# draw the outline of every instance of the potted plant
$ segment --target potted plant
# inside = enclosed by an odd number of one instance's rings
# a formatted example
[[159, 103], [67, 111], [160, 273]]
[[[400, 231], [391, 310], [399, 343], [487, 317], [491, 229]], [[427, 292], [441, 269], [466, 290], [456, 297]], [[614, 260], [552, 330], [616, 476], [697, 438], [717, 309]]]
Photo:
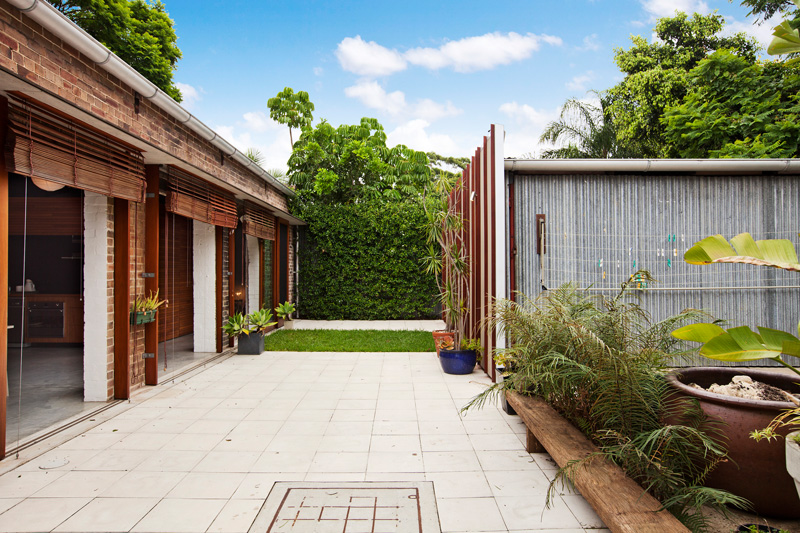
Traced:
[[238, 353], [242, 355], [260, 355], [264, 350], [264, 332], [271, 326], [277, 323], [272, 321], [272, 313], [266, 309], [262, 309], [245, 316], [241, 312], [230, 316], [227, 323], [223, 326], [223, 330], [230, 336], [238, 339]]
[[457, 177], [440, 171], [425, 192], [423, 204], [427, 220], [427, 234], [428, 252], [424, 260], [426, 273], [435, 275], [439, 292], [438, 297], [442, 305], [443, 318], [447, 329], [443, 332], [433, 332], [437, 353], [440, 357], [447, 352], [451, 352], [452, 348], [461, 346], [466, 327], [466, 316], [469, 299], [469, 261], [466, 251], [466, 244], [463, 239], [464, 219], [458, 212], [455, 197], [462, 191]]
[[450, 374], [471, 374], [476, 366], [478, 354], [482, 352], [482, 347], [479, 339], [467, 338], [462, 340], [460, 350], [448, 349], [440, 353], [440, 363], [444, 372]]
[[[770, 440], [781, 436], [776, 430], [783, 427], [795, 428], [800, 427], [800, 402], [796, 407], [783, 413], [774, 419], [766, 429], [755, 431], [750, 435], [757, 441], [764, 439]], [[786, 468], [789, 474], [793, 479], [799, 497], [800, 495], [800, 430], [796, 430], [787, 434], [785, 440], [785, 446]]]
[[154, 321], [158, 310], [162, 305], [168, 306], [168, 300], [159, 300], [158, 296], [159, 292], [158, 289], [154, 294], [151, 290], [149, 297], [137, 296], [134, 300], [131, 312], [131, 325], [139, 325], [149, 323]]
[[[721, 428], [728, 446], [731, 460], [718, 466], [707, 480], [709, 486], [724, 489], [750, 500], [756, 512], [764, 515], [789, 518], [800, 518], [800, 499], [795, 493], [793, 480], [782, 466], [785, 462], [785, 447], [776, 442], [756, 443], [750, 437], [753, 432], [765, 427], [784, 411], [793, 407], [791, 401], [750, 400], [719, 395], [692, 387], [691, 382], [707, 388], [711, 383], [728, 383], [735, 374], [746, 374], [758, 381], [792, 392], [800, 392], [797, 377], [756, 370], [747, 370], [718, 367], [684, 369], [670, 376], [670, 383], [679, 394], [699, 401], [708, 418], [726, 423]], [[725, 330], [715, 323], [700, 323], [683, 327], [671, 333], [679, 339], [702, 343], [699, 353], [707, 358], [736, 363], [769, 358], [799, 374], [796, 368], [782, 360], [781, 355], [800, 357], [800, 340], [790, 333], [759, 327], [757, 333], [745, 326]], [[756, 241], [746, 232], [731, 239], [730, 244], [720, 235], [708, 237], [692, 246], [683, 256], [688, 263], [704, 265], [723, 262], [756, 264], [800, 272], [800, 264], [791, 241], [783, 239]], [[789, 428], [774, 425], [773, 430], [786, 434]]]
[[293, 329], [294, 324], [291, 316], [295, 311], [295, 305], [288, 301], [287, 301], [282, 304], [279, 304], [275, 309], [277, 315], [280, 321], [282, 321], [282, 327], [285, 329]]

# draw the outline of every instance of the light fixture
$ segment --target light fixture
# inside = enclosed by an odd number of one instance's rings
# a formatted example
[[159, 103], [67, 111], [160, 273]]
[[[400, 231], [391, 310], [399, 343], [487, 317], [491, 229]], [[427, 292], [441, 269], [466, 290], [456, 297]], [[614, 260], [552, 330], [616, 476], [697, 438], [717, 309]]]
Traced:
[[51, 181], [42, 179], [37, 177], [31, 177], [32, 182], [39, 188], [45, 191], [51, 192], [59, 190], [65, 187], [65, 185]]

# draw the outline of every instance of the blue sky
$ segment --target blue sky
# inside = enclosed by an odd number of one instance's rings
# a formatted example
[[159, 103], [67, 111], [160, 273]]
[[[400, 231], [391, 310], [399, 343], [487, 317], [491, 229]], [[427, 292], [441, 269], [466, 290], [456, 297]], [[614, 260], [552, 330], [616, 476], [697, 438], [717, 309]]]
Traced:
[[586, 98], [588, 90], [606, 90], [622, 78], [613, 60], [613, 49], [630, 45], [630, 34], [650, 37], [655, 20], [679, 9], [691, 13], [718, 10], [736, 31], [747, 31], [766, 44], [776, 20], [755, 27], [739, 3], [715, 0], [616, 0], [508, 1], [302, 2], [281, 2], [164, 0], [169, 14], [174, 20], [183, 56], [175, 76], [185, 96], [184, 106], [240, 149], [257, 148], [267, 157], [265, 168], [283, 168], [290, 153], [288, 129], [269, 120], [266, 101], [285, 87], [307, 91], [315, 105], [315, 123], [323, 117], [334, 125], [358, 123], [362, 116], [375, 117], [383, 124], [391, 145], [402, 143], [419, 150], [436, 151], [445, 155], [471, 155], [492, 122], [505, 125], [505, 157], [534, 153], [540, 148], [536, 140], [546, 124], [557, 117], [560, 105], [569, 97]]

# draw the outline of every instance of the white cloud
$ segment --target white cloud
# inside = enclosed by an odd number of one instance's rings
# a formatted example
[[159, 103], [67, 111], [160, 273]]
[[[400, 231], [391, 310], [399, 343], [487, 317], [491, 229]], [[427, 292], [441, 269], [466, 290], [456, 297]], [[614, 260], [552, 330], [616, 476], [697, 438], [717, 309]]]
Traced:
[[505, 34], [496, 32], [483, 35], [448, 42], [437, 48], [415, 48], [407, 51], [404, 56], [410, 63], [433, 70], [445, 68], [451, 68], [457, 72], [471, 72], [491, 69], [499, 65], [505, 65], [526, 59], [535, 51], [539, 49], [542, 42], [553, 45], [562, 45], [561, 38], [545, 35], [537, 35], [530, 33], [523, 35], [512, 32]]
[[256, 111], [254, 112], [248, 112], [243, 115], [244, 123], [244, 127], [249, 130], [255, 132], [265, 132], [271, 130], [283, 129], [285, 127], [273, 120], [265, 113], [261, 111]]
[[181, 104], [185, 109], [191, 110], [196, 102], [201, 101], [201, 94], [202, 90], [197, 89], [191, 85], [179, 82], [174, 82], [175, 86], [179, 89], [183, 97]]
[[318, 77], [319, 77], [323, 76], [324, 72], [324, 69], [321, 67], [314, 67], [313, 70], [314, 75]]
[[411, 104], [407, 103], [405, 95], [402, 91], [395, 91], [388, 93], [376, 80], [361, 79], [353, 86], [345, 88], [346, 96], [357, 99], [367, 107], [384, 112], [394, 117], [403, 116], [423, 119], [429, 122], [433, 122], [441, 118], [460, 114], [464, 111], [456, 107], [450, 101], [441, 104], [429, 99], [423, 99]]
[[585, 92], [587, 89], [586, 84], [594, 79], [596, 77], [592, 71], [587, 71], [586, 73], [578, 76], [573, 77], [570, 81], [565, 84], [567, 89], [573, 92]]
[[580, 50], [589, 51], [596, 51], [600, 49], [600, 44], [598, 40], [598, 34], [592, 34], [584, 37], [582, 46], [577, 48]]
[[400, 53], [395, 50], [391, 50], [380, 45], [373, 41], [365, 42], [358, 34], [355, 38], [347, 37], [340, 42], [335, 53], [343, 69], [363, 76], [376, 77], [389, 75], [405, 69], [407, 65]]
[[428, 133], [427, 129], [431, 124], [423, 119], [414, 119], [399, 126], [387, 134], [387, 146], [394, 146], [398, 144], [403, 144], [415, 150], [427, 151], [433, 151], [442, 155], [454, 156], [464, 153], [460, 149], [456, 142], [449, 136], [445, 134]]
[[351, 98], [358, 99], [364, 105], [370, 108], [383, 111], [392, 115], [396, 115], [405, 110], [407, 106], [404, 93], [400, 91], [395, 91], [391, 93], [387, 93], [385, 89], [375, 81], [365, 80], [361, 79], [356, 85], [345, 88], [345, 95]]
[[543, 34], [537, 35], [530, 33], [523, 35], [512, 32], [505, 34], [496, 32], [447, 42], [438, 48], [426, 47], [414, 48], [402, 53], [394, 49], [387, 48], [373, 41], [366, 42], [360, 36], [344, 38], [339, 44], [335, 53], [343, 69], [370, 78], [387, 76], [406, 69], [409, 63], [432, 70], [451, 68], [455, 71], [464, 73], [490, 69], [526, 59], [544, 43], [557, 46], [562, 45], [562, 40], [558, 37]]
[[663, 17], [670, 17], [674, 16], [676, 11], [679, 11], [691, 14], [696, 12], [705, 14], [710, 11], [708, 6], [703, 0], [640, 0], [643, 7], [652, 17], [652, 19]]
[[507, 129], [504, 145], [504, 157], [522, 157], [530, 154], [537, 155], [542, 146], [539, 142], [539, 138], [542, 132], [549, 123], [558, 118], [560, 109], [544, 110], [538, 110], [526, 104], [520, 104], [516, 102], [509, 102], [501, 105], [499, 109], [501, 113], [509, 116], [514, 127]]
[[414, 104], [411, 114], [415, 117], [421, 118], [430, 122], [433, 122], [441, 118], [459, 115], [463, 113], [463, 109], [458, 108], [449, 101], [444, 104], [441, 104], [429, 99], [423, 99]]
[[783, 21], [783, 17], [779, 12], [771, 18], [759, 25], [751, 21], [739, 21], [732, 17], [726, 17], [727, 24], [723, 31], [724, 35], [731, 35], [736, 33], [743, 32], [750, 36], [755, 37], [758, 43], [766, 50], [773, 37], [774, 28]]

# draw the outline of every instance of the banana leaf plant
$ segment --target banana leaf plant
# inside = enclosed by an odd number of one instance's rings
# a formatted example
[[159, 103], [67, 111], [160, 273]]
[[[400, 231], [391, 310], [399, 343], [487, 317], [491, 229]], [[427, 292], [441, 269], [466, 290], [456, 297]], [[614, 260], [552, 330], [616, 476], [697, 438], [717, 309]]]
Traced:
[[[746, 326], [733, 328], [726, 330], [714, 323], [699, 323], [682, 327], [672, 332], [675, 337], [684, 340], [702, 343], [699, 354], [712, 359], [730, 362], [743, 362], [764, 359], [771, 359], [791, 369], [800, 376], [800, 371], [782, 360], [782, 354], [800, 358], [800, 339], [789, 333], [764, 327], [758, 327], [758, 334]], [[717, 263], [743, 263], [774, 267], [790, 271], [800, 272], [800, 263], [794, 246], [791, 241], [784, 239], [776, 239], [755, 241], [749, 233], [742, 233], [731, 239], [730, 244], [720, 235], [708, 237], [697, 243], [685, 253], [684, 258], [687, 263], [702, 265]], [[800, 322], [797, 329], [800, 337]]]
[[[786, 20], [774, 28], [773, 39], [767, 49], [768, 54], [773, 55], [782, 55], [796, 53], [800, 52], [800, 34], [790, 21]], [[793, 3], [800, 9], [800, 0], [793, 0]], [[798, 58], [793, 58], [786, 63], [793, 63], [798, 61]]]

